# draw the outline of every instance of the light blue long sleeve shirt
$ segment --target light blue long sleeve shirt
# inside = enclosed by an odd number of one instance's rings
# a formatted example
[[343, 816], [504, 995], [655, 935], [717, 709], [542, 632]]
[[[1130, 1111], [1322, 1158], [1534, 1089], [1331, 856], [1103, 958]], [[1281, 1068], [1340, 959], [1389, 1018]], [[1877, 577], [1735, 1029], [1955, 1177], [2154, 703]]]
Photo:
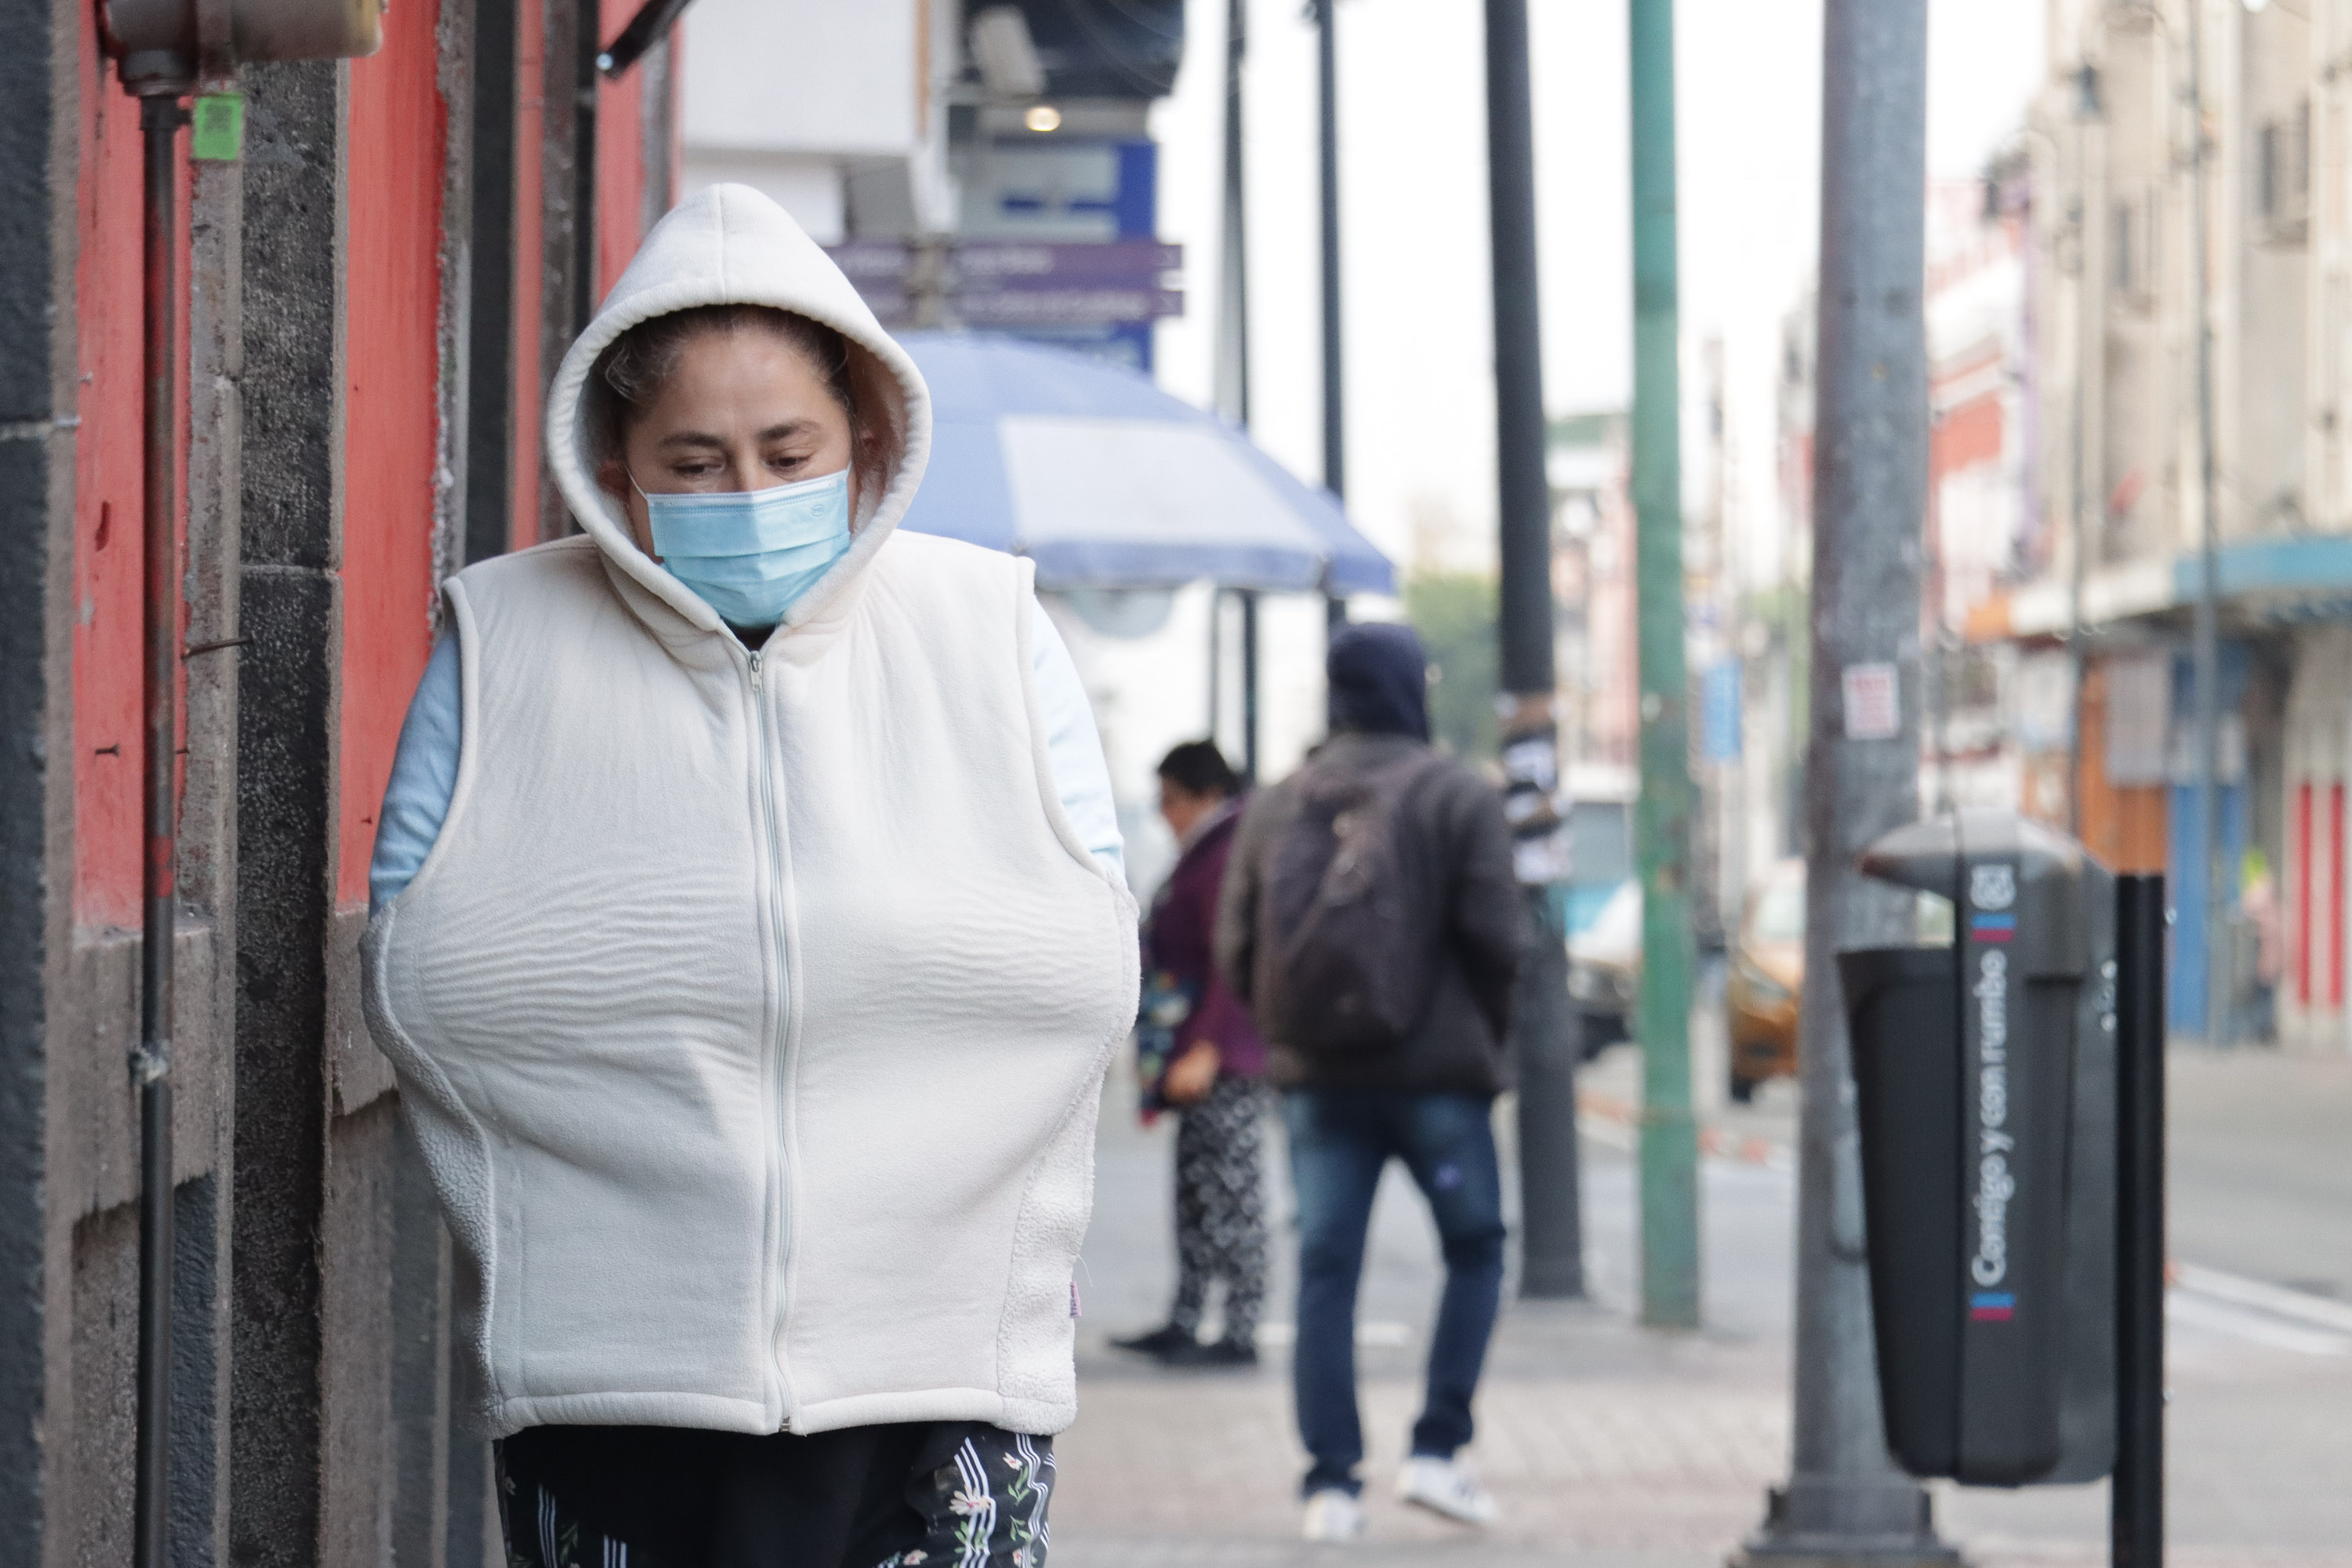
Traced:
[[[423, 866], [440, 833], [454, 795], [462, 738], [460, 659], [456, 636], [446, 631], [436, 645], [403, 725], [381, 812], [370, 874], [371, 912], [398, 896]], [[1033, 601], [1033, 668], [1056, 794], [1083, 846], [1114, 876], [1124, 879], [1123, 846], [1103, 750], [1076, 667], [1050, 617]]]

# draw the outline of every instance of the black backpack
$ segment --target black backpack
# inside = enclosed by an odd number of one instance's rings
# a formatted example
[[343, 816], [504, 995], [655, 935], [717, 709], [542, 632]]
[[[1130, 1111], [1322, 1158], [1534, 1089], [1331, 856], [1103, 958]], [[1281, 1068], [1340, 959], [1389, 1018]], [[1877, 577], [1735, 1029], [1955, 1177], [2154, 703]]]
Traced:
[[1421, 752], [1368, 773], [1345, 774], [1310, 763], [1301, 779], [1299, 816], [1273, 847], [1262, 898], [1260, 939], [1271, 959], [1256, 1005], [1270, 1038], [1308, 1055], [1370, 1055], [1400, 1045], [1421, 1016], [1431, 987], [1437, 911], [1421, 908], [1405, 865], [1405, 804], [1417, 785], [1445, 764], [1433, 752]]

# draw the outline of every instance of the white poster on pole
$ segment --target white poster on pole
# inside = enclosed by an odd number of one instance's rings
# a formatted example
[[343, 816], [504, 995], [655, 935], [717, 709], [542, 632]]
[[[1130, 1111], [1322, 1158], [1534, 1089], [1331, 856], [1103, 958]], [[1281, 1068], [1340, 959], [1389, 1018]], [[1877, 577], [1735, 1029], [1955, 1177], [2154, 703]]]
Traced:
[[1850, 665], [1843, 670], [1841, 682], [1846, 740], [1871, 741], [1896, 738], [1900, 731], [1898, 668], [1890, 662]]

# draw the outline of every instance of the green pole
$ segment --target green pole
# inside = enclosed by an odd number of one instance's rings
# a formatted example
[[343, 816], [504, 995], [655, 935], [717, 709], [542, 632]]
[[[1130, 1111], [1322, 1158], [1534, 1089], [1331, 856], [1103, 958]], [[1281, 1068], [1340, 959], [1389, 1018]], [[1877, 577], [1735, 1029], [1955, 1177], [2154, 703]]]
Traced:
[[1643, 1323], [1658, 1328], [1696, 1328], [1700, 1321], [1697, 1229], [1697, 1149], [1689, 1055], [1689, 1005], [1694, 960], [1688, 906], [1688, 829], [1693, 793], [1688, 766], [1679, 446], [1678, 310], [1673, 0], [1630, 0], [1632, 138], [1635, 313], [1634, 405], [1632, 491], [1637, 515], [1637, 585], [1641, 784], [1636, 823], [1639, 870], [1643, 894], [1643, 966], [1637, 1017], [1643, 1063], [1640, 1189]]

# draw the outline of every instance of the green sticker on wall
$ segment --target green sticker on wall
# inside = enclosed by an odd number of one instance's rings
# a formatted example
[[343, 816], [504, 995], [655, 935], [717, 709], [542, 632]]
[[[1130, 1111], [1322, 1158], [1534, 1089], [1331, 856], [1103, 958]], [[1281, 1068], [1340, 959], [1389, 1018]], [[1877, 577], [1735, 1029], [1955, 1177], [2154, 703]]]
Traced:
[[197, 160], [225, 162], [236, 160], [241, 153], [245, 116], [243, 96], [233, 93], [200, 95], [194, 101], [191, 156]]

